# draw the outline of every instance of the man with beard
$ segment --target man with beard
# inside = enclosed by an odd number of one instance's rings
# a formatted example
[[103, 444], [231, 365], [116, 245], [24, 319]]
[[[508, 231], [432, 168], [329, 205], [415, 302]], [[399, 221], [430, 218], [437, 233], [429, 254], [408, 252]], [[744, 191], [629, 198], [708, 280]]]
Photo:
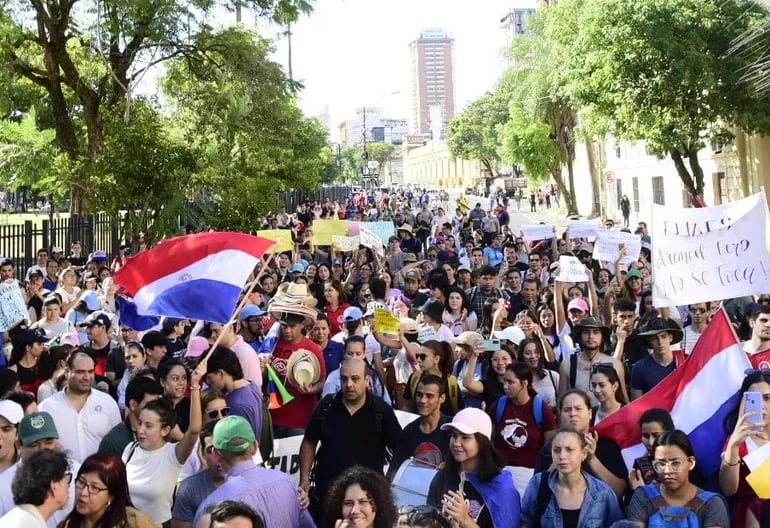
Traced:
[[680, 350], [676, 352], [672, 351], [671, 345], [678, 343], [682, 340], [683, 332], [677, 323], [671, 319], [655, 318], [650, 321], [639, 335], [648, 339], [648, 344], [653, 353], [635, 363], [631, 375], [631, 395], [633, 399], [637, 399], [649, 391], [679, 366], [684, 360], [684, 353]]
[[404, 277], [404, 283], [403, 296], [411, 302], [411, 309], [414, 310], [425, 304], [428, 299], [428, 295], [420, 291], [420, 285], [422, 278], [421, 273], [417, 270], [413, 270], [406, 273]]
[[486, 265], [478, 270], [478, 274], [479, 278], [476, 286], [473, 287], [466, 291], [471, 308], [475, 313], [479, 321], [483, 321], [483, 310], [485, 302], [490, 298], [501, 299], [507, 299], [505, 292], [501, 289], [495, 287], [497, 276], [496, 270], [492, 266]]
[[415, 420], [405, 427], [403, 431], [389, 467], [388, 478], [392, 480], [404, 461], [414, 458], [431, 467], [437, 468], [446, 461], [449, 448], [449, 436], [447, 432], [440, 429], [441, 425], [451, 422], [450, 418], [442, 414], [440, 409], [446, 398], [442, 390], [443, 382], [438, 376], [427, 374], [421, 377], [414, 395], [415, 406], [419, 419]]
[[754, 369], [765, 369], [770, 368], [770, 305], [758, 304], [752, 311], [750, 317], [750, 326], [752, 330], [752, 334], [751, 339], [743, 343], [743, 349]]
[[582, 320], [580, 325], [575, 326], [573, 335], [579, 343], [579, 349], [563, 360], [560, 366], [559, 395], [570, 389], [581, 389], [591, 396], [592, 406], [600, 405], [590, 388], [590, 378], [595, 364], [604, 363], [611, 363], [619, 376], [622, 393], [626, 396], [625, 375], [623, 366], [621, 362], [605, 353], [606, 345], [609, 341], [610, 329], [596, 318], [588, 317]]
[[[386, 449], [395, 450], [400, 438], [401, 429], [393, 409], [380, 398], [368, 392], [369, 376], [366, 365], [360, 358], [344, 360], [340, 368], [340, 378], [341, 390], [336, 394], [326, 396], [316, 407], [308, 424], [300, 450], [300, 486], [306, 493], [310, 492], [311, 468], [315, 485], [314, 493], [311, 497], [311, 512], [317, 519], [321, 513], [319, 501], [324, 499], [330, 485], [336, 477], [350, 467], [358, 464], [381, 473], [386, 460]], [[320, 448], [315, 452], [320, 441]]]

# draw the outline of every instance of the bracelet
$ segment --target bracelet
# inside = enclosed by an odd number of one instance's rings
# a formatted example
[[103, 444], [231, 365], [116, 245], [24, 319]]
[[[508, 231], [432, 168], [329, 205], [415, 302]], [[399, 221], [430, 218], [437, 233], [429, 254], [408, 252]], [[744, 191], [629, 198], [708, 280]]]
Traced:
[[733, 463], [730, 463], [727, 459], [727, 453], [723, 453], [722, 456], [722, 462], [726, 465], [730, 467], [738, 466], [741, 462], [741, 458], [739, 457], [737, 462]]
[[192, 391], [197, 390], [201, 390], [201, 387], [200, 386], [194, 387], [191, 386], [190, 389]]

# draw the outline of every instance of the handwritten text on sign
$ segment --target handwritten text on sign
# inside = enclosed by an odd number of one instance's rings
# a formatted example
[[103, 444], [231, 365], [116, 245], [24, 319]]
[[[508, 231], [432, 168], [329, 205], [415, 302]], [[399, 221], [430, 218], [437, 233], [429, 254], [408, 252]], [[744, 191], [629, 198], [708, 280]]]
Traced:
[[653, 289], [653, 301], [656, 306], [689, 304], [716, 299], [726, 299], [770, 292], [770, 274], [766, 263], [770, 253], [767, 240], [767, 206], [763, 192], [748, 198], [720, 206], [672, 211], [662, 207], [654, 207], [652, 229], [652, 259], [656, 278]]
[[599, 261], [614, 262], [618, 259], [622, 245], [626, 250], [626, 255], [620, 262], [627, 266], [638, 259], [640, 254], [642, 241], [639, 235], [616, 231], [603, 229], [598, 232], [594, 245], [593, 258]]
[[524, 240], [528, 241], [528, 242], [544, 240], [554, 238], [555, 234], [555, 229], [554, 225], [546, 224], [539, 224], [535, 225], [522, 225], [521, 228]]

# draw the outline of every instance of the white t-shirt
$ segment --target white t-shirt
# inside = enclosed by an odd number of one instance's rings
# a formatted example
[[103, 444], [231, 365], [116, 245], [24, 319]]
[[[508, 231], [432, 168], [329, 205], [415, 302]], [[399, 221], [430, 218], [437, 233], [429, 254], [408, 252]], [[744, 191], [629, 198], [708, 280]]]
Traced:
[[46, 528], [47, 525], [45, 520], [35, 506], [28, 504], [24, 504], [14, 508], [0, 519], [0, 526], [7, 528]]
[[40, 403], [39, 410], [49, 412], [54, 419], [59, 436], [61, 447], [74, 459], [81, 463], [89, 456], [97, 452], [101, 441], [111, 429], [122, 421], [117, 403], [113, 400], [111, 396], [93, 388], [80, 412], [73, 407], [68, 399], [64, 390], [57, 392]]
[[31, 326], [32, 329], [41, 328], [44, 330], [48, 338], [53, 338], [61, 334], [68, 333], [72, 333], [76, 332], [74, 325], [68, 320], [60, 317], [59, 320], [54, 323], [50, 323], [43, 319], [39, 320]]
[[559, 383], [560, 374], [551, 370], [545, 370], [545, 377], [541, 379], [535, 379], [534, 375], [532, 386], [537, 393], [547, 404], [555, 409], [557, 401], [556, 394]]
[[[364, 336], [365, 342], [365, 354], [367, 361], [371, 364], [373, 360], [373, 356], [377, 354], [381, 354], [381, 346], [372, 333], [368, 333]], [[337, 342], [345, 344], [344, 343], [348, 336], [347, 332], [344, 330], [332, 336], [331, 340]]]
[[177, 459], [175, 451], [176, 444], [167, 443], [161, 448], [149, 452], [136, 443], [129, 443], [123, 453], [122, 458], [126, 465], [130, 496], [134, 506], [149, 516], [154, 522], [161, 524], [169, 520], [171, 516], [172, 497], [183, 465]]

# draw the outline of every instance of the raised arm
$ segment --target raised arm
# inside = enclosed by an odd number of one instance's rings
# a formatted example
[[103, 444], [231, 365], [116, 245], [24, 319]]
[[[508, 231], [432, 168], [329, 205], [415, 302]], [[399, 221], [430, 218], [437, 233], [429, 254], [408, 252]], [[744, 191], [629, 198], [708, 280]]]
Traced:
[[180, 441], [176, 444], [175, 449], [176, 457], [180, 464], [185, 464], [192, 453], [194, 449], [202, 427], [201, 390], [201, 382], [207, 369], [207, 361], [203, 360], [192, 373], [191, 378], [191, 385], [190, 408], [189, 426]]

